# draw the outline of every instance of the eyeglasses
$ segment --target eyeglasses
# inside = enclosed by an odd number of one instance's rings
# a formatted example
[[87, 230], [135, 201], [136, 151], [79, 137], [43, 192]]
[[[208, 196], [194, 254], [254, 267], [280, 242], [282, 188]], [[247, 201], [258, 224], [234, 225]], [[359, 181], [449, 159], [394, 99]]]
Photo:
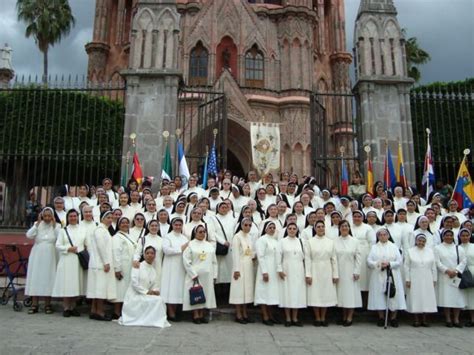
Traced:
[[243, 226], [247, 227], [251, 227], [253, 225], [249, 224], [244, 224]]
[[135, 218], [136, 221], [144, 221], [144, 218]]

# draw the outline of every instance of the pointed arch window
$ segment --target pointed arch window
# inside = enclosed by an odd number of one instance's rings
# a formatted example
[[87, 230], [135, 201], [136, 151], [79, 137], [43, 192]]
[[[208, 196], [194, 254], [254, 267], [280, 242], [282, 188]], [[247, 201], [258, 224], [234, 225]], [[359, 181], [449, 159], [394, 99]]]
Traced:
[[207, 85], [208, 69], [208, 52], [199, 40], [196, 46], [192, 49], [190, 54], [189, 75], [189, 84], [197, 86], [200, 85]]
[[264, 87], [264, 58], [263, 53], [259, 50], [256, 44], [245, 54], [245, 70], [246, 86], [253, 87]]

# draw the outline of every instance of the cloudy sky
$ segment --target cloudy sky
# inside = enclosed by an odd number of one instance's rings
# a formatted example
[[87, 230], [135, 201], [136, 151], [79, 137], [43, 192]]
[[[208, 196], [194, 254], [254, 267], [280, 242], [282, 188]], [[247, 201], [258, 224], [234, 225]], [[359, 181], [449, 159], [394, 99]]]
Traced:
[[[421, 46], [430, 53], [432, 58], [431, 62], [421, 68], [422, 72], [422, 82], [461, 80], [467, 77], [474, 77], [474, 0], [395, 0], [399, 15], [400, 25], [408, 30], [408, 35], [417, 37]], [[91, 40], [95, 0], [69, 0], [76, 18], [76, 25], [71, 34], [58, 45], [52, 48], [49, 58], [50, 62], [49, 73], [54, 74], [85, 74], [87, 67], [87, 56], [84, 49], [84, 45]], [[24, 38], [24, 24], [17, 21], [15, 4], [17, 0], [0, 0], [0, 43], [8, 43], [13, 49], [13, 63], [16, 73], [20, 75], [42, 75], [42, 57], [33, 40]], [[352, 53], [352, 42], [354, 22], [360, 0], [345, 0], [346, 12], [347, 49]]]

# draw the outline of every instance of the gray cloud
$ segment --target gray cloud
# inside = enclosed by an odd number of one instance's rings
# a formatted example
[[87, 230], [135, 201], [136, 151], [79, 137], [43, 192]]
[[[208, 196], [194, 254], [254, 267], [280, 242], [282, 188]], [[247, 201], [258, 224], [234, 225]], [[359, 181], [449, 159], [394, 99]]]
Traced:
[[[408, 35], [417, 37], [421, 47], [428, 51], [432, 57], [432, 61], [421, 68], [422, 72], [422, 82], [461, 80], [474, 75], [474, 0], [394, 0], [399, 12], [398, 16], [401, 26], [407, 29]], [[69, 0], [76, 18], [76, 26], [68, 37], [50, 50], [49, 59], [50, 63], [49, 70], [50, 74], [60, 74], [84, 75], [87, 70], [87, 56], [84, 49], [84, 45], [91, 40], [94, 12], [95, 0]], [[13, 49], [13, 65], [18, 75], [42, 75], [42, 55], [36, 47], [33, 39], [25, 39], [24, 34], [25, 24], [17, 22], [16, 7], [16, 0], [2, 0], [0, 11], [0, 43], [8, 42]], [[345, 0], [347, 44], [348, 51], [352, 52], [352, 43], [354, 23], [360, 0]]]

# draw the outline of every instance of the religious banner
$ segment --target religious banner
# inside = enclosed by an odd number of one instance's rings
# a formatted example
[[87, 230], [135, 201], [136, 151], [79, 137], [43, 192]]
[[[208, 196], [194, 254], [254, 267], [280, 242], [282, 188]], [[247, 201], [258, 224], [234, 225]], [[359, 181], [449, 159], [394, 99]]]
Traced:
[[278, 124], [270, 123], [252, 122], [250, 129], [252, 152], [252, 157], [253, 165], [261, 175], [270, 172], [270, 170], [279, 170], [280, 166], [280, 129]]

